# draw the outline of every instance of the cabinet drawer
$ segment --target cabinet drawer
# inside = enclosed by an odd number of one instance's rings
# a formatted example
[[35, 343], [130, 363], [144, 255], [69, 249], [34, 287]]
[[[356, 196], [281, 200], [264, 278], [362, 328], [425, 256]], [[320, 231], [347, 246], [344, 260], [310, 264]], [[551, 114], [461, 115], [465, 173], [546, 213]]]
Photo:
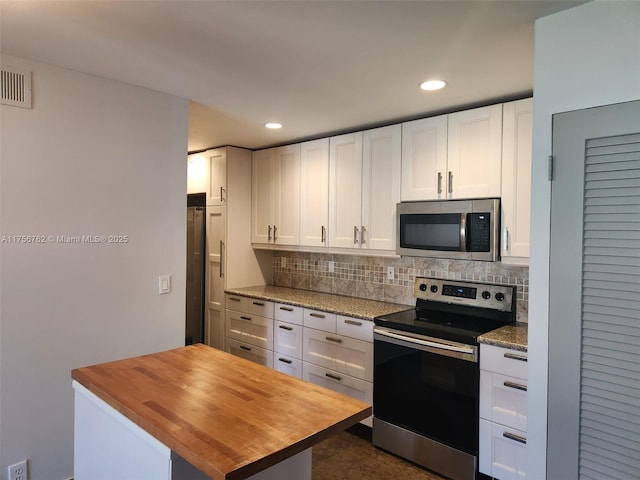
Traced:
[[248, 306], [246, 311], [253, 315], [257, 315], [268, 318], [273, 319], [274, 303], [269, 301], [259, 300], [261, 299], [248, 298]]
[[373, 378], [373, 344], [368, 342], [305, 327], [303, 334], [303, 360], [308, 362], [362, 379], [372, 382]]
[[373, 342], [373, 329], [374, 323], [371, 321], [339, 315], [337, 317], [337, 333], [342, 335], [359, 339], [368, 342]]
[[248, 311], [248, 298], [236, 295], [226, 294], [226, 303], [225, 307], [232, 310], [245, 312]]
[[273, 349], [273, 320], [256, 315], [251, 315], [244, 313], [231, 310], [226, 310], [225, 332], [227, 337], [243, 342], [271, 350]]
[[334, 314], [315, 310], [305, 309], [303, 311], [303, 324], [304, 326], [332, 333], [336, 333], [336, 315]]
[[512, 377], [523, 379], [527, 379], [527, 352], [519, 351], [490, 345], [482, 344], [480, 348], [480, 368]]
[[304, 324], [303, 323], [303, 308], [279, 303], [276, 303], [274, 309], [274, 319], [283, 321], [289, 323], [300, 325]]
[[302, 358], [303, 327], [301, 325], [297, 325], [275, 320], [274, 323], [274, 351], [283, 354], [300, 359]]
[[296, 358], [276, 352], [274, 352], [273, 357], [273, 368], [278, 371], [300, 379], [302, 379], [302, 361], [300, 358]]
[[[324, 368], [307, 362], [303, 362], [303, 370], [302, 379], [364, 402], [370, 404], [373, 402], [373, 386], [372, 382], [362, 380], [331, 369]], [[360, 422], [366, 425], [372, 426], [371, 417]]]
[[480, 387], [480, 417], [503, 425], [523, 431], [527, 431], [527, 386], [526, 381], [513, 377], [508, 377], [497, 373], [481, 370]]
[[227, 344], [226, 351], [236, 356], [244, 358], [248, 360], [268, 367], [273, 369], [273, 352], [270, 350], [264, 349], [251, 344], [235, 340], [236, 339], [227, 338], [226, 343]]
[[526, 443], [526, 434], [516, 429], [510, 429], [494, 423], [481, 419], [480, 423], [479, 446], [479, 468], [480, 472], [501, 480], [522, 480], [526, 478], [526, 464], [527, 460]]

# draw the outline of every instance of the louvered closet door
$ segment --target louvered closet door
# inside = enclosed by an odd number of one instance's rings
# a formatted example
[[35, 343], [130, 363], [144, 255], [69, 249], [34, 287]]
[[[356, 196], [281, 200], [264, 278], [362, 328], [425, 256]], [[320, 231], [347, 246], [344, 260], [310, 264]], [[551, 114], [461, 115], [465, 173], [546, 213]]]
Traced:
[[640, 101], [562, 114], [554, 116], [554, 137], [555, 177], [552, 184], [549, 355], [549, 388], [548, 479], [565, 478], [621, 480], [640, 479]]

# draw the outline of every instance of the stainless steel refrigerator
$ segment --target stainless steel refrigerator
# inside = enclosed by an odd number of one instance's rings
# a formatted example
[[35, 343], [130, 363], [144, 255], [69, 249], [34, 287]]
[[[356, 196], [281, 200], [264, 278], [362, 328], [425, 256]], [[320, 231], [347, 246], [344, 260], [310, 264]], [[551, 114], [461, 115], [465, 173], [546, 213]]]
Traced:
[[206, 245], [205, 230], [206, 194], [189, 194], [187, 200], [187, 238], [186, 279], [186, 316], [185, 345], [197, 343], [204, 343], [205, 284], [205, 253]]

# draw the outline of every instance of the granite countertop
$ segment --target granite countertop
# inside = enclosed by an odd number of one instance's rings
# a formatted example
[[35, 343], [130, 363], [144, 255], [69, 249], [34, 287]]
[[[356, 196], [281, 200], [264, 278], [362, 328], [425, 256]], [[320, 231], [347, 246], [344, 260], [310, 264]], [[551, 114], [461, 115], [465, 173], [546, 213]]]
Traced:
[[284, 287], [264, 285], [258, 286], [228, 289], [224, 292], [231, 294], [292, 305], [307, 308], [314, 309], [367, 320], [371, 320], [375, 317], [414, 308], [413, 306], [383, 302], [354, 297], [344, 296]]
[[497, 346], [520, 351], [527, 351], [528, 347], [528, 323], [517, 322], [514, 324], [508, 325], [482, 335], [478, 337], [479, 343]]

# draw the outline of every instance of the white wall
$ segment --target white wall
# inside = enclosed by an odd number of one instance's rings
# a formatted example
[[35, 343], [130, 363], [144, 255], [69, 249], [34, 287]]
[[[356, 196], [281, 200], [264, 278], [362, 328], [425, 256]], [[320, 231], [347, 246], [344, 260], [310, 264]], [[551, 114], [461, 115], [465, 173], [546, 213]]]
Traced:
[[532, 178], [531, 245], [529, 312], [529, 396], [528, 455], [527, 478], [546, 479], [546, 458], [547, 412], [547, 369], [554, 366], [548, 364], [548, 334], [549, 322], [562, 321], [548, 317], [549, 293], [550, 184], [547, 179], [547, 159], [551, 152], [552, 128], [552, 115], [561, 112], [640, 99], [640, 1], [595, 1], [537, 20], [535, 29], [534, 134]]
[[[186, 162], [188, 119], [188, 101], [172, 96], [39, 63], [3, 56], [2, 64], [22, 65], [33, 70], [33, 110], [0, 106], [0, 235], [128, 235], [128, 244], [59, 244], [50, 240], [45, 244], [2, 243], [0, 253], [0, 465], [3, 476], [7, 465], [26, 458], [30, 459], [30, 480], [59, 480], [73, 475], [73, 398], [70, 374], [72, 368], [181, 346], [184, 342]], [[172, 274], [172, 294], [158, 296], [158, 275]]]

